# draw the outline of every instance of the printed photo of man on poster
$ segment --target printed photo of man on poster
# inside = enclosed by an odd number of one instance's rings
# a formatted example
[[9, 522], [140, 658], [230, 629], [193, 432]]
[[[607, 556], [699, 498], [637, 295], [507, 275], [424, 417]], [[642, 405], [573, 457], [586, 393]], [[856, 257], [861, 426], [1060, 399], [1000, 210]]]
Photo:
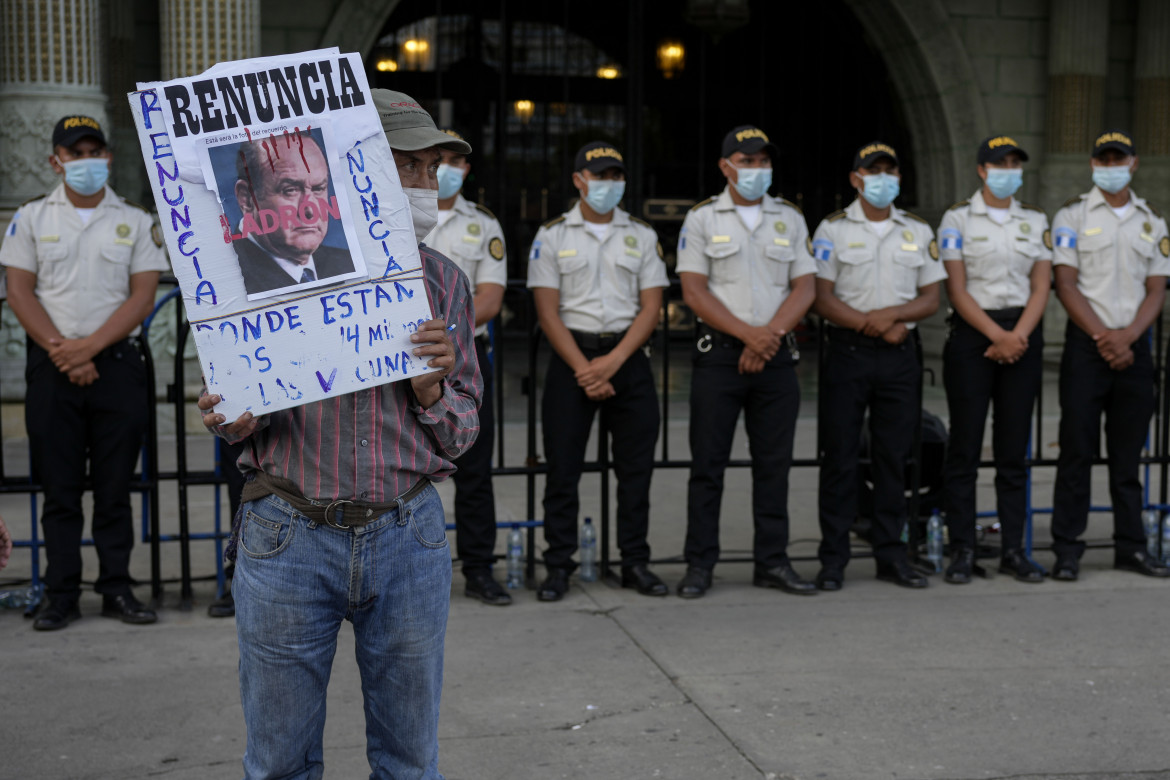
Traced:
[[208, 152], [223, 201], [225, 220], [225, 240], [230, 240], [236, 253], [249, 301], [334, 283], [358, 274], [341, 222], [321, 129], [317, 128], [214, 146]]

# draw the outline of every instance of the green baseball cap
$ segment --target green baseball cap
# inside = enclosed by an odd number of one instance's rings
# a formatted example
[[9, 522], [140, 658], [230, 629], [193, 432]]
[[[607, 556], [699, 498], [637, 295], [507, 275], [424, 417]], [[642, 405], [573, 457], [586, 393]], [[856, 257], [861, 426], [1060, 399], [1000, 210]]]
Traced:
[[415, 151], [435, 146], [464, 155], [471, 154], [471, 147], [467, 142], [439, 130], [429, 113], [412, 98], [404, 93], [378, 88], [371, 89], [374, 105], [379, 115], [390, 148], [405, 151]]

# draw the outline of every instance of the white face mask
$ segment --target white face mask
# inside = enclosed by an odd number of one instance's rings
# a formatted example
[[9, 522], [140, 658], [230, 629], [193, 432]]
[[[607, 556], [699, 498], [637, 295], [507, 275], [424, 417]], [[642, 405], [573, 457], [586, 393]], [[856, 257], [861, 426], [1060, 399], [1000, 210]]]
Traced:
[[412, 220], [417, 241], [421, 242], [434, 229], [438, 221], [438, 190], [419, 188], [404, 188], [403, 191], [410, 203]]

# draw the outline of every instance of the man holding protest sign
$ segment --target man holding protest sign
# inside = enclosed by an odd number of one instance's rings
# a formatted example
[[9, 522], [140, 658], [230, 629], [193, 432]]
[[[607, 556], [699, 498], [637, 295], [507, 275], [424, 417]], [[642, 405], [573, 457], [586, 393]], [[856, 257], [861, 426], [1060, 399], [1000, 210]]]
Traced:
[[[231, 423], [213, 409], [221, 397], [207, 394], [198, 401], [208, 428], [230, 440], [246, 440], [240, 465], [249, 478], [230, 556], [239, 550], [234, 585], [240, 653], [241, 694], [248, 736], [244, 762], [247, 779], [322, 776], [326, 688], [342, 620], [353, 622], [365, 703], [367, 748], [373, 778], [439, 778], [437, 729], [451, 569], [442, 505], [431, 482], [451, 476], [454, 459], [471, 446], [479, 431], [477, 408], [483, 386], [474, 356], [472, 295], [466, 277], [447, 259], [426, 247], [420, 247], [426, 291], [436, 318], [418, 325], [412, 352], [435, 371], [258, 417], [246, 412]], [[371, 90], [420, 239], [433, 225], [440, 147], [470, 153], [469, 145], [438, 131], [429, 115], [409, 96], [385, 90]]]

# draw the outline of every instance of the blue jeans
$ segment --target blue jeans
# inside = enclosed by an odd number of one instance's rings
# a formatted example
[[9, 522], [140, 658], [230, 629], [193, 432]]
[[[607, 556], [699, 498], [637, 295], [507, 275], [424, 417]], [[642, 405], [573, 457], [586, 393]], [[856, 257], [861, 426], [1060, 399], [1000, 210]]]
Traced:
[[[439, 704], [441, 695], [444, 643], [452, 577], [443, 509], [436, 490], [428, 485], [419, 495], [364, 526], [347, 531], [312, 522], [275, 495], [245, 504], [233, 590], [240, 655], [240, 689], [247, 734], [244, 764], [246, 780], [317, 780], [323, 776], [323, 733], [326, 711], [326, 691], [342, 619], [352, 621], [363, 692], [370, 780], [443, 780], [437, 769]], [[346, 524], [344, 509], [336, 513], [336, 523]]]

